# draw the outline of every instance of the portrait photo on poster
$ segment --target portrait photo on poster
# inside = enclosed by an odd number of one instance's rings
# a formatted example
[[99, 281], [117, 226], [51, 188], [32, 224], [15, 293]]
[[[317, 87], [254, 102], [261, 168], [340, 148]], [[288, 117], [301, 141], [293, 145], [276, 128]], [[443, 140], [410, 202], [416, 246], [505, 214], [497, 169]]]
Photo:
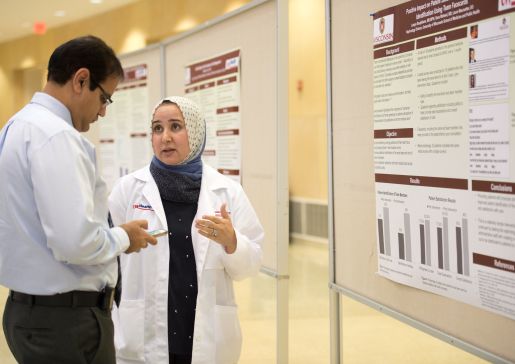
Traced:
[[476, 75], [474, 74], [470, 74], [469, 77], [469, 87], [471, 88], [475, 88], [476, 86]]
[[477, 62], [476, 57], [476, 52], [475, 48], [469, 48], [469, 63], [473, 63]]
[[473, 39], [477, 39], [478, 37], [478, 25], [476, 24], [470, 26], [470, 38]]

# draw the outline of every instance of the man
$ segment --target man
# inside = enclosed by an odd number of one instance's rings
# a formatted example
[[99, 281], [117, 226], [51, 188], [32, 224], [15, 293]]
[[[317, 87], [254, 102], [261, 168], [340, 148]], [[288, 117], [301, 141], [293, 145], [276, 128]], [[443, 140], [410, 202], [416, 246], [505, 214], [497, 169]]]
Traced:
[[105, 114], [113, 93], [123, 75], [123, 70], [112, 49], [100, 39], [92, 36], [85, 36], [68, 41], [56, 49], [49, 60], [47, 82], [43, 92], [36, 93], [29, 104], [11, 118], [0, 132], [0, 283], [10, 289], [3, 317], [3, 329], [10, 348], [18, 363], [91, 363], [106, 364], [115, 363], [113, 328], [110, 311], [113, 299], [113, 288], [117, 280], [117, 256], [124, 252], [136, 252], [150, 244], [156, 244], [157, 240], [146, 232], [147, 220], [137, 220], [109, 229], [107, 222], [107, 189], [97, 170], [94, 146], [78, 133], [87, 131], [92, 123]]
[[476, 86], [476, 75], [474, 74], [470, 74], [469, 77], [469, 87], [471, 88], [475, 88]]
[[470, 35], [471, 39], [477, 39], [478, 37], [478, 25], [476, 24], [477, 25], [472, 25], [470, 28]]
[[475, 63], [476, 61], [475, 53], [475, 49], [473, 48], [469, 48], [469, 63]]

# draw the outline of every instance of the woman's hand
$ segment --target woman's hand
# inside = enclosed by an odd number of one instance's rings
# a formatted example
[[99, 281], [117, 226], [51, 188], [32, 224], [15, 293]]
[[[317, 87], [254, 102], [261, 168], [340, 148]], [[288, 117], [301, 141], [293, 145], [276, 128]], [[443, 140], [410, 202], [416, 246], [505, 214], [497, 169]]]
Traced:
[[226, 209], [226, 205], [225, 203], [220, 207], [221, 216], [204, 215], [201, 219], [196, 220], [195, 226], [200, 234], [218, 243], [224, 247], [226, 253], [231, 254], [235, 252], [237, 245], [237, 239], [229, 214]]

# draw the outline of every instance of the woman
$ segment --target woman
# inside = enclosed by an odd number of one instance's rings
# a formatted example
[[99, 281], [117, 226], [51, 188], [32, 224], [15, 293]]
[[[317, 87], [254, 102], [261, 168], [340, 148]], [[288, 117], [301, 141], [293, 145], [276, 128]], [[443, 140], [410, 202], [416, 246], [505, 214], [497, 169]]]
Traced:
[[259, 272], [262, 256], [260, 244], [264, 236], [262, 227], [241, 186], [201, 162], [201, 156], [205, 143], [205, 123], [197, 105], [184, 97], [170, 97], [161, 101], [154, 110], [152, 117], [152, 144], [154, 155], [150, 165], [121, 178], [110, 195], [109, 206], [115, 225], [134, 219], [147, 219], [149, 230], [166, 229], [169, 234], [159, 238], [156, 246], [137, 255], [124, 255], [121, 262], [122, 276], [122, 297], [119, 307], [113, 310], [118, 363], [213, 363], [222, 364], [237, 363], [241, 347], [241, 337], [233, 289], [232, 280], [246, 278]]

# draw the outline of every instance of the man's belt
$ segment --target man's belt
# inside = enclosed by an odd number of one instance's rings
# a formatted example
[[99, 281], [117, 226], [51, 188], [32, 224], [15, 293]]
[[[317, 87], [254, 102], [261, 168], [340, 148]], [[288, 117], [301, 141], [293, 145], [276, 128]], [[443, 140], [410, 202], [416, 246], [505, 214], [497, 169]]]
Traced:
[[55, 307], [98, 307], [104, 310], [111, 310], [114, 297], [114, 288], [107, 287], [102, 291], [98, 292], [92, 291], [72, 291], [64, 293], [52, 295], [32, 295], [18, 292], [10, 290], [9, 297], [12, 301], [22, 303], [29, 305]]

